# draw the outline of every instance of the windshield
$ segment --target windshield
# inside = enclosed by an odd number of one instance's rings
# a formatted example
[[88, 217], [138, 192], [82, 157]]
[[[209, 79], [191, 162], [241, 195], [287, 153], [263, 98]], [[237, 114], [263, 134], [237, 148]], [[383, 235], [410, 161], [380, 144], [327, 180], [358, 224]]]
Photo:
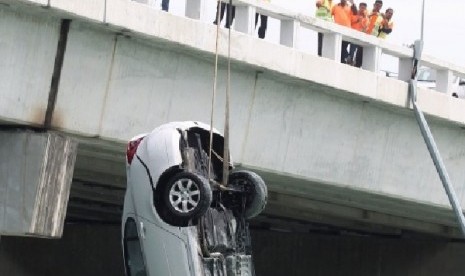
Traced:
[[[420, 68], [418, 72], [418, 81], [432, 82], [436, 82], [437, 78], [436, 70], [434, 70], [430, 68]], [[457, 76], [453, 76], [452, 78], [452, 82], [455, 83], [458, 81], [458, 77]]]
[[418, 81], [422, 81], [435, 82], [436, 80], [436, 71], [428, 68], [421, 68], [418, 73]]

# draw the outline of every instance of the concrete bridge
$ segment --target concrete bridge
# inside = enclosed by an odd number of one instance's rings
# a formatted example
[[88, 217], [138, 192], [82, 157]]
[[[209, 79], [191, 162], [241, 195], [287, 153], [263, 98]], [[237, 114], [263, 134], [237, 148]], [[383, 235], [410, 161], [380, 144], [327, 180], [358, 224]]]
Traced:
[[[231, 112], [232, 154], [238, 166], [255, 170], [264, 176], [270, 188], [269, 204], [264, 214], [253, 224], [283, 229], [296, 228], [315, 229], [330, 227], [365, 233], [400, 235], [410, 231], [452, 238], [459, 237], [456, 222], [407, 100], [407, 81], [411, 68], [412, 49], [397, 45], [322, 21], [251, 1], [235, 1], [237, 8], [234, 29], [231, 34]], [[22, 132], [27, 129], [71, 137], [79, 142], [66, 218], [71, 221], [119, 222], [125, 183], [125, 146], [128, 139], [166, 122], [180, 120], [210, 121], [211, 100], [216, 36], [216, 28], [205, 15], [205, 5], [214, 5], [213, 1], [191, 0], [186, 1], [186, 18], [154, 9], [143, 3], [124, 0], [87, 0], [75, 1], [53, 0], [0, 0], [0, 121], [4, 132]], [[465, 204], [465, 100], [451, 97], [453, 76], [465, 76], [464, 68], [425, 55], [423, 64], [438, 71], [437, 91], [420, 89], [417, 101], [427, 116], [461, 202]], [[220, 66], [218, 96], [214, 116], [215, 127], [222, 129], [226, 80], [227, 30], [221, 29], [219, 35]], [[255, 11], [281, 20], [280, 45], [261, 40], [252, 35]], [[295, 48], [302, 27], [325, 33], [323, 58]], [[340, 64], [340, 42], [344, 39], [364, 46], [364, 64], [362, 69]], [[389, 78], [378, 73], [381, 53], [399, 58], [399, 79]], [[0, 196], [0, 208], [8, 208], [8, 200]], [[4, 173], [8, 159], [2, 158]]]

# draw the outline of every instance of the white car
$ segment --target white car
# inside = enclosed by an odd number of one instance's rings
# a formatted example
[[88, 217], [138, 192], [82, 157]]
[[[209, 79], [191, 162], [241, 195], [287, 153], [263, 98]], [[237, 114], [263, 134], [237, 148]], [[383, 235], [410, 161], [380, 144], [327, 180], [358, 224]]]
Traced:
[[[246, 219], [256, 216], [264, 209], [267, 198], [267, 188], [261, 177], [250, 171], [232, 171], [228, 177], [229, 181], [226, 186], [221, 184], [223, 165], [224, 138], [217, 130], [213, 130], [211, 163], [209, 161], [210, 127], [202, 123], [189, 121], [168, 123], [157, 128], [150, 133], [137, 136], [129, 142], [127, 152], [127, 189], [124, 203], [122, 233], [126, 275], [131, 276], [151, 275], [176, 276], [195, 276], [206, 275], [233, 276], [254, 275], [251, 253], [250, 236]], [[229, 168], [233, 169], [229, 159]]]
[[[424, 67], [423, 67], [418, 70], [417, 86], [420, 87], [432, 89], [436, 89], [436, 71], [432, 69]], [[465, 98], [465, 80], [455, 76], [454, 78], [453, 76], [452, 87], [452, 96], [459, 98]]]

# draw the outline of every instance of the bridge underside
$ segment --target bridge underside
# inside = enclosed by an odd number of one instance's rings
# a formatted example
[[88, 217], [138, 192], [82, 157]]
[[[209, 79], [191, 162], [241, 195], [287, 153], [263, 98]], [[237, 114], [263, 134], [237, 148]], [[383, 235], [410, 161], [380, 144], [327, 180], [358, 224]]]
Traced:
[[[414, 232], [452, 238], [459, 236], [452, 210], [436, 206], [414, 202], [410, 200], [397, 198], [341, 186], [316, 180], [310, 180], [263, 170], [252, 167], [244, 167], [258, 172], [265, 180], [269, 189], [268, 205], [263, 214], [251, 222], [253, 227], [278, 229], [285, 231], [339, 231], [394, 236], [410, 235]], [[126, 187], [125, 170], [125, 144], [93, 138], [74, 137], [79, 141], [78, 153], [67, 213], [67, 221], [73, 221], [120, 224], [124, 193]], [[238, 168], [243, 168], [239, 163]]]

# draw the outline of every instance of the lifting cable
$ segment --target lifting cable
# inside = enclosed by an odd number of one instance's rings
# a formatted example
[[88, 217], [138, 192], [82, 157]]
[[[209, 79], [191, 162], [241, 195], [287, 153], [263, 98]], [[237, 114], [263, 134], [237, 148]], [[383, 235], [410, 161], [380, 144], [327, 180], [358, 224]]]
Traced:
[[423, 5], [421, 35], [421, 39], [416, 41], [415, 40], [414, 49], [413, 63], [411, 75], [411, 79], [409, 81], [409, 100], [413, 107], [414, 113], [422, 134], [424, 140], [437, 171], [450, 203], [454, 211], [463, 236], [465, 237], [465, 220], [460, 203], [457, 197], [446, 169], [428, 124], [423, 113], [416, 104], [417, 96], [417, 75], [422, 53], [423, 47], [424, 3]]
[[[216, 21], [217, 25], [216, 34], [215, 55], [214, 70], [214, 76], [212, 96], [210, 122], [209, 141], [208, 164], [208, 181], [211, 183], [212, 151], [218, 159], [222, 160], [212, 148], [213, 144], [213, 134], [214, 112], [216, 94], [217, 90], [218, 68], [219, 45], [220, 17], [222, 0], [217, 0], [217, 12]], [[230, 82], [230, 56], [231, 34], [232, 10], [232, 0], [229, 0], [229, 12], [227, 12], [229, 24], [228, 41], [228, 66], [227, 87], [226, 92], [225, 115], [224, 142], [223, 169], [223, 174], [222, 185], [226, 186], [229, 173], [229, 104]], [[210, 252], [206, 243], [206, 239], [203, 231], [200, 231], [201, 243], [201, 251], [204, 256], [209, 257], [218, 254]], [[204, 219], [200, 219], [200, 227], [204, 229]], [[219, 257], [222, 257], [221, 253]]]
[[219, 39], [220, 17], [222, 0], [217, 1], [216, 28], [216, 34], [215, 51], [214, 74], [213, 86], [212, 97], [211, 107], [210, 122], [209, 143], [208, 162], [208, 179], [210, 182], [211, 176], [211, 169], [212, 163], [211, 165], [212, 156], [213, 134], [214, 112], [215, 102], [217, 87], [218, 65], [218, 51]]
[[229, 4], [228, 8], [230, 9], [228, 15], [229, 26], [228, 31], [228, 41], [227, 78], [226, 96], [225, 103], [225, 111], [224, 134], [224, 142], [223, 163], [223, 179], [222, 183], [225, 187], [228, 183], [229, 169], [229, 136], [229, 132], [230, 98], [231, 74], [231, 40], [232, 8], [233, 10], [232, 4], [232, 0], [229, 0]]
[[[225, 105], [224, 139], [223, 164], [223, 172], [222, 185], [226, 186], [229, 174], [229, 115], [230, 111], [229, 107], [230, 101], [230, 70], [231, 72], [230, 63], [231, 42], [232, 4], [232, 0], [229, 0], [229, 5], [226, 6], [227, 20], [229, 22], [228, 35], [228, 54], [227, 81]], [[219, 44], [220, 20], [220, 16], [222, 9], [222, 0], [217, 0], [217, 13], [216, 22], [217, 26], [216, 35], [215, 54], [214, 73], [213, 91], [212, 94], [211, 111], [210, 120], [209, 147], [208, 176], [209, 181], [211, 177], [211, 163], [212, 157], [213, 135], [214, 109], [217, 89], [218, 69]]]

